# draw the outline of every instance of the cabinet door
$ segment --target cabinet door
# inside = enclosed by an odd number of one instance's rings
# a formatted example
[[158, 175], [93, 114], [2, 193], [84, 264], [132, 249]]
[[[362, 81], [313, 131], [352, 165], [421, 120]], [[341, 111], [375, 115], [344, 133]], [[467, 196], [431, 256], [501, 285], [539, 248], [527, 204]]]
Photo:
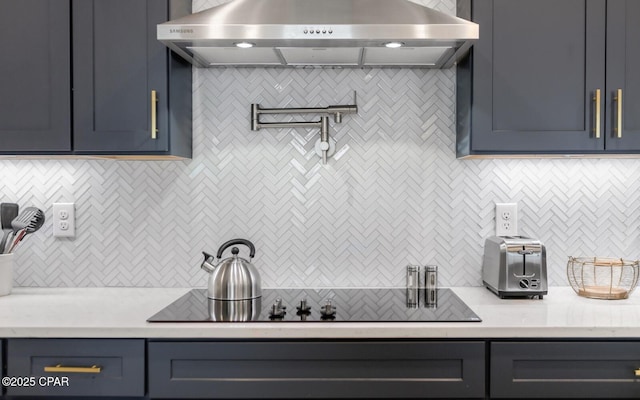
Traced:
[[[4, 371], [5, 371], [4, 361], [3, 354], [4, 341], [0, 339], [0, 380], [5, 375]], [[5, 385], [0, 384], [0, 398], [4, 398], [1, 396], [3, 396], [5, 389]]]
[[69, 26], [70, 4], [69, 0], [0, 0], [0, 49], [2, 53], [2, 60], [0, 64], [0, 153], [7, 153], [44, 151], [48, 152], [69, 151], [71, 147], [70, 112], [70, 30]]
[[640, 387], [636, 373], [640, 365], [640, 342], [530, 342], [492, 342], [490, 357], [490, 398], [528, 399], [573, 398], [585, 399], [640, 398]]
[[28, 378], [33, 377], [36, 381], [7, 388], [7, 395], [12, 397], [51, 396], [49, 397], [74, 396], [80, 398], [110, 396], [117, 397], [144, 396], [145, 388], [145, 341], [141, 339], [8, 339], [7, 344], [7, 376]]
[[[608, 0], [607, 5], [607, 115], [607, 126], [606, 149], [614, 151], [640, 151], [640, 45], [640, 26], [637, 21], [640, 20], [640, 2], [636, 0]], [[622, 101], [620, 104], [617, 98], [618, 90], [622, 91]], [[622, 120], [622, 131], [617, 130]]]
[[[74, 147], [78, 153], [116, 153], [120, 154], [167, 151], [169, 144], [168, 132], [167, 87], [168, 50], [156, 38], [156, 25], [167, 20], [168, 10], [167, 0], [82, 0], [73, 2], [74, 88]], [[157, 134], [154, 139], [152, 131], [152, 113], [156, 107]], [[151, 99], [155, 89], [159, 101], [153, 105]]]
[[325, 341], [275, 341], [269, 342], [222, 341], [218, 342], [148, 342], [149, 398], [217, 398], [234, 399], [337, 398], [341, 399], [354, 398], [483, 398], [485, 390], [484, 354], [486, 345], [482, 342], [469, 342]]
[[[556, 153], [581, 151], [590, 152], [604, 150], [604, 114], [599, 118], [600, 138], [595, 137], [596, 120], [594, 96], [598, 88], [604, 96], [605, 54], [605, 0], [475, 0], [473, 4], [473, 19], [480, 24], [480, 40], [473, 47], [473, 92], [471, 126], [471, 152], [492, 154], [509, 153]], [[604, 113], [604, 97], [601, 97], [601, 106]]]

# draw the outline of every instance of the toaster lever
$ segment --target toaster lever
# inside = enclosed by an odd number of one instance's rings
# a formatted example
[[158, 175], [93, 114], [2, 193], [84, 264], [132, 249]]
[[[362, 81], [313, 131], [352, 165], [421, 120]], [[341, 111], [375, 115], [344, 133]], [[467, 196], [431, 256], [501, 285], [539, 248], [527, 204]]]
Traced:
[[534, 273], [530, 275], [524, 275], [526, 274], [520, 275], [513, 273], [513, 276], [520, 279], [523, 278], [532, 278], [536, 276], [536, 274]]

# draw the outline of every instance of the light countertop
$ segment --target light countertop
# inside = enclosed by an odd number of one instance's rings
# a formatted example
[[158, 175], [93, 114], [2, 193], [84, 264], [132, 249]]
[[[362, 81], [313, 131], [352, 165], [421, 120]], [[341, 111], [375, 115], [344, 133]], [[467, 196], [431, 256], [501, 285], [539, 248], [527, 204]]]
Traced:
[[0, 338], [22, 337], [81, 338], [325, 338], [606, 338], [640, 338], [640, 292], [634, 292], [628, 300], [600, 300], [578, 297], [570, 287], [552, 287], [543, 300], [501, 300], [483, 287], [451, 288], [481, 318], [483, 322], [433, 323], [346, 323], [342, 322], [312, 323], [146, 323], [148, 318], [190, 290], [186, 288], [15, 288], [11, 294], [0, 298]]

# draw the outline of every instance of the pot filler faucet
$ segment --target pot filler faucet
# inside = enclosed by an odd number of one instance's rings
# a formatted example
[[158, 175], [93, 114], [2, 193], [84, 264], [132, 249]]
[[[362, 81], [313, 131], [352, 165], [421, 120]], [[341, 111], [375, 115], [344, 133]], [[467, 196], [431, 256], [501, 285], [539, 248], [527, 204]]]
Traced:
[[323, 165], [327, 163], [327, 158], [335, 152], [335, 145], [330, 141], [328, 116], [324, 115], [317, 121], [266, 122], [260, 122], [260, 114], [333, 114], [336, 123], [341, 123], [344, 114], [357, 114], [356, 93], [354, 91], [354, 104], [350, 105], [332, 105], [322, 108], [261, 108], [259, 104], [251, 104], [251, 131], [257, 131], [263, 128], [294, 128], [298, 127], [311, 128], [320, 128], [320, 138], [316, 143], [315, 148], [317, 153], [322, 156]]

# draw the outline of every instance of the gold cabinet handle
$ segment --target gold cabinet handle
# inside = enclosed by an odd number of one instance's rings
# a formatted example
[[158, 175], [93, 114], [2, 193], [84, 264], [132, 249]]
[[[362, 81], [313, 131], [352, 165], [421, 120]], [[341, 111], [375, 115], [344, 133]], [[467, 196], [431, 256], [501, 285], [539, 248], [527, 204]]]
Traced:
[[592, 99], [595, 103], [595, 124], [594, 128], [595, 136], [596, 139], [600, 139], [601, 111], [601, 91], [600, 89], [596, 89], [595, 94]]
[[622, 138], [623, 121], [622, 118], [623, 109], [622, 102], [622, 89], [617, 89], [617, 93], [614, 97], [614, 101], [616, 102], [617, 108], [616, 106], [617, 114], [617, 124], [615, 128], [615, 132], [617, 136], [617, 138]]
[[155, 140], [157, 137], [158, 130], [157, 127], [157, 104], [158, 100], [157, 95], [157, 91], [152, 89], [151, 94], [151, 138]]
[[635, 375], [636, 377], [640, 377], [640, 369], [636, 369], [635, 371]]
[[101, 367], [94, 365], [90, 367], [76, 367], [64, 366], [60, 364], [53, 366], [44, 366], [44, 372], [67, 373], [101, 373]]

